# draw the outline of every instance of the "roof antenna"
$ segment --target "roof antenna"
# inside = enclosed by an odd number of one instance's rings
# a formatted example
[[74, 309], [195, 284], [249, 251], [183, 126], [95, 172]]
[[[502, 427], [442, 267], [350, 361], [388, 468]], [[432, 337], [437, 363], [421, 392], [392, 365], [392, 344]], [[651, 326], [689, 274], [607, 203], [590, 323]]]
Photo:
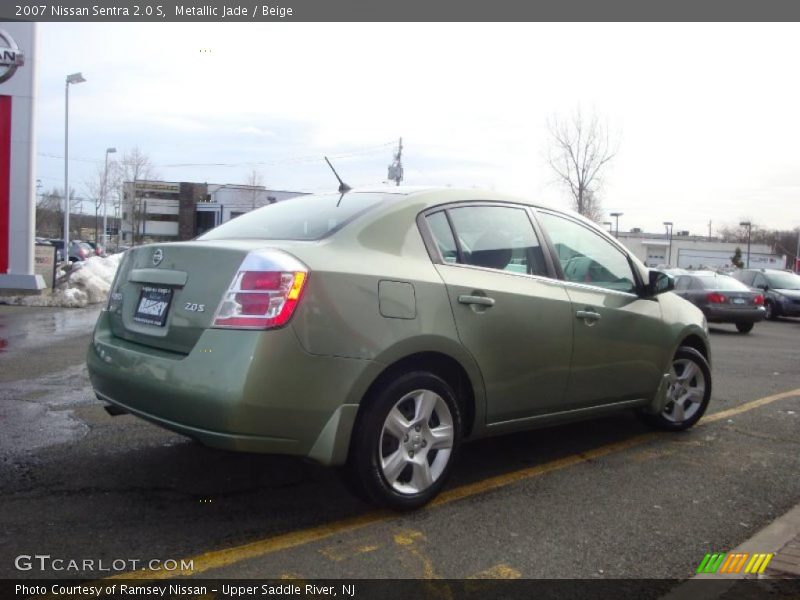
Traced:
[[324, 158], [330, 168], [339, 182], [339, 186], [338, 191], [343, 194], [351, 190], [352, 188], [344, 182], [338, 174], [326, 155]]

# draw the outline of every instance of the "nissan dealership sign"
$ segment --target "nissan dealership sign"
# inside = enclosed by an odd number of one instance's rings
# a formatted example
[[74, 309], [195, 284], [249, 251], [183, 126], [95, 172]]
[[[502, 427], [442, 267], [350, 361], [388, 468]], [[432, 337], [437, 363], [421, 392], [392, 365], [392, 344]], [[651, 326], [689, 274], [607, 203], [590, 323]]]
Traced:
[[4, 22], [0, 28], [0, 290], [39, 290], [46, 286], [42, 276], [35, 271], [34, 233], [35, 227], [35, 163], [36, 53], [36, 23]]
[[24, 65], [24, 55], [8, 32], [0, 28], [0, 83], [3, 83], [12, 77], [20, 66]]

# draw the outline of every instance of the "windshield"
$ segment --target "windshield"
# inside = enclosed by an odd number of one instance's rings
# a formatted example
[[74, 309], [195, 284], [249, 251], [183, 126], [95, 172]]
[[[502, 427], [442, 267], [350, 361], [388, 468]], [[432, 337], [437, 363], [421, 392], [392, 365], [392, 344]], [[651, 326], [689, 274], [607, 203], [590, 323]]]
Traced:
[[749, 291], [750, 288], [734, 278], [726, 275], [709, 275], [707, 276], [697, 276], [697, 278], [701, 283], [704, 289], [709, 290], [740, 291]]
[[790, 273], [782, 273], [778, 274], [771, 274], [767, 276], [770, 287], [778, 289], [800, 290], [800, 276]]
[[300, 240], [319, 240], [331, 234], [384, 200], [385, 195], [381, 193], [357, 193], [318, 195], [308, 195], [289, 199], [260, 208], [233, 219], [209, 231], [196, 239], [200, 240], [243, 239]]

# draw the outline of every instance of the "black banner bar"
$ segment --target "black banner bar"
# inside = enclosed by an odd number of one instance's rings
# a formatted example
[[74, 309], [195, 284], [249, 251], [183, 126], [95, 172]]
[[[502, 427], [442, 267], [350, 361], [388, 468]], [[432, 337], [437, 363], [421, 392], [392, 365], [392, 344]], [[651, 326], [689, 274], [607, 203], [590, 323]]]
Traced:
[[761, 0], [757, 2], [742, 0], [659, 0], [357, 0], [229, 0], [222, 3], [191, 0], [158, 0], [137, 2], [133, 0], [75, 0], [53, 1], [11, 0], [0, 3], [0, 20], [13, 20], [68, 22], [288, 22], [292, 21], [305, 22], [455, 22], [556, 21], [685, 21], [715, 22], [720, 21], [800, 21], [800, 3], [783, 0]]
[[251, 580], [174, 579], [170, 580], [114, 580], [92, 581], [68, 580], [3, 580], [0, 584], [1, 598], [64, 600], [103, 598], [107, 600], [140, 600], [201, 598], [205, 600], [248, 600], [273, 598], [299, 600], [317, 599], [364, 600], [379, 598], [383, 600], [424, 600], [428, 599], [467, 600], [519, 599], [560, 600], [567, 598], [599, 600], [617, 600], [621, 598], [654, 599], [666, 597], [752, 599], [769, 598], [774, 599], [797, 598], [800, 593], [800, 579], [762, 579], [668, 580], [658, 579], [604, 580], [526, 579], [426, 580], [408, 579], [394, 580]]

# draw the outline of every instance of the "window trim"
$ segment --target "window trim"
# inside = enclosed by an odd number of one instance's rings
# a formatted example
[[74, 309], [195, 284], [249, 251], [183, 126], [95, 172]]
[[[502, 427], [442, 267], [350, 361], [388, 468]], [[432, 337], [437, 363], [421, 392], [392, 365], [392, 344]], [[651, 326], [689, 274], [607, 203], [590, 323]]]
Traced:
[[[435, 264], [454, 267], [476, 269], [480, 271], [532, 278], [549, 281], [559, 281], [558, 273], [552, 260], [549, 247], [541, 229], [532, 214], [530, 205], [505, 201], [472, 200], [450, 202], [430, 207], [420, 212], [417, 216], [416, 221], [431, 261]], [[541, 248], [547, 274], [532, 274], [501, 270], [464, 263], [463, 252], [460, 242], [456, 234], [449, 211], [453, 209], [466, 207], [510, 208], [523, 211], [526, 215]], [[455, 242], [458, 255], [459, 263], [450, 263], [445, 261], [429, 227], [426, 217], [439, 212], [444, 212], [452, 235]]]
[[567, 214], [552, 210], [532, 207], [533, 217], [538, 221], [538, 214], [546, 214], [564, 219], [580, 227], [607, 242], [624, 256], [634, 279], [635, 291], [627, 292], [612, 289], [583, 282], [575, 282], [567, 280], [561, 266], [555, 246], [546, 229], [539, 223], [553, 263], [556, 267], [559, 278], [567, 285], [594, 290], [600, 290], [606, 293], [612, 293], [626, 296], [643, 297], [644, 284], [638, 270], [632, 261], [630, 252], [617, 240], [606, 236]]

